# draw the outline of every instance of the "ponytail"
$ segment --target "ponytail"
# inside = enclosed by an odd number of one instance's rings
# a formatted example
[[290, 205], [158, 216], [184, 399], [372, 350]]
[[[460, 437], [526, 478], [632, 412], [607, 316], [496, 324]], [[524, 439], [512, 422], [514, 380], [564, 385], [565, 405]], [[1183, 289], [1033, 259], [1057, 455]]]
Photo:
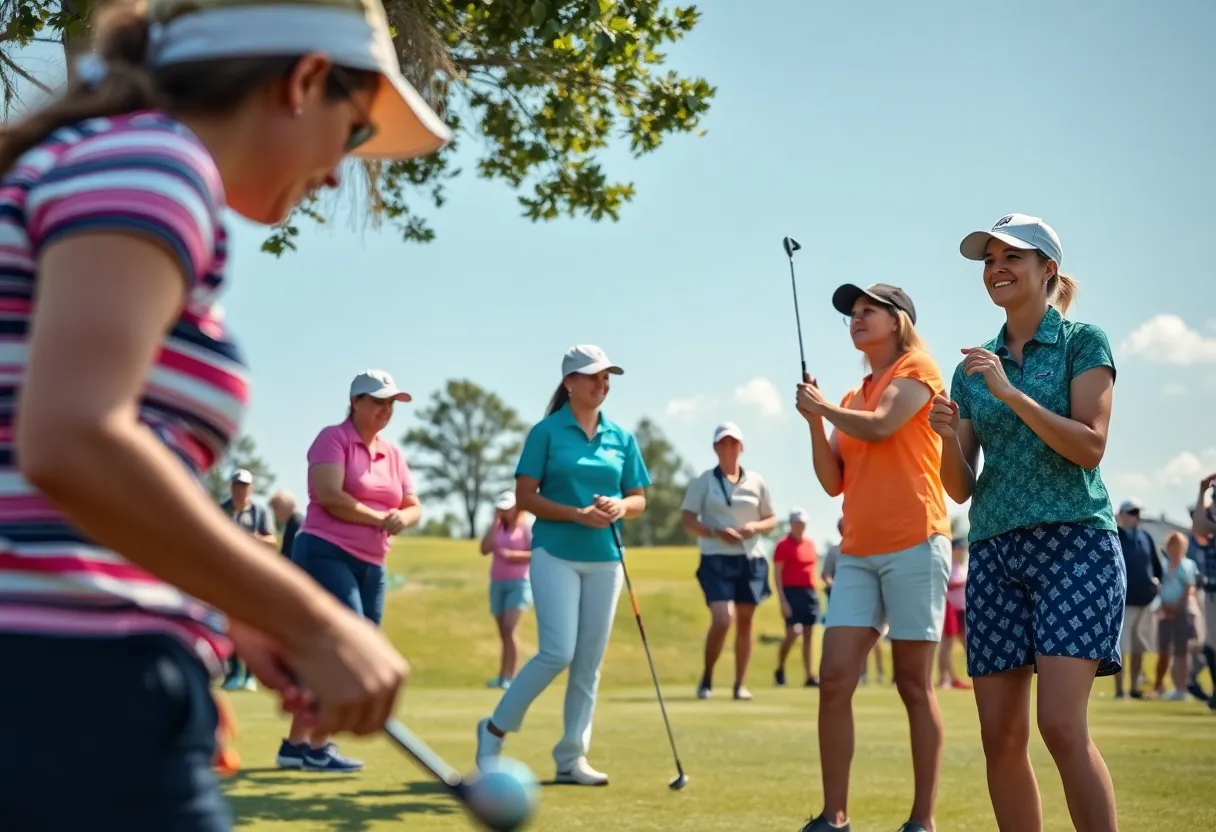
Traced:
[[[90, 119], [112, 117], [148, 109], [171, 109], [182, 114], [219, 115], [235, 110], [252, 92], [291, 72], [301, 56], [281, 56], [202, 60], [153, 68], [148, 66], [150, 20], [144, 0], [115, 0], [96, 12], [94, 50], [102, 65], [100, 72], [81, 77], [69, 66], [69, 81], [62, 95], [47, 106], [34, 110], [27, 117], [0, 128], [0, 175], [7, 173], [24, 153], [37, 146], [56, 130]], [[379, 83], [379, 73], [343, 67], [341, 80], [331, 74], [326, 83], [326, 98], [337, 101], [349, 96], [349, 88], [374, 89]], [[197, 11], [189, 0], [183, 0], [158, 18], [157, 23], [166, 23], [178, 15]]]
[[568, 388], [562, 383], [557, 388], [551, 398], [546, 412], [546, 416], [552, 415], [566, 405], [570, 399]]
[[1049, 301], [1062, 315], [1066, 314], [1078, 291], [1078, 285], [1075, 279], [1062, 273], [1058, 273], [1048, 281], [1047, 286]]

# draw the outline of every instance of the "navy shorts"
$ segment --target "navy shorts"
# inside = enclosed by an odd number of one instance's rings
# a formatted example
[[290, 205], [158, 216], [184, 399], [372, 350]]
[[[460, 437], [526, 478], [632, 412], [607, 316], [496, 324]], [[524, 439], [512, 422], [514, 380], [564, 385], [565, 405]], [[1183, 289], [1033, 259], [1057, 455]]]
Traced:
[[386, 588], [386, 572], [383, 566], [370, 563], [355, 557], [333, 543], [308, 533], [298, 533], [293, 544], [292, 560], [350, 609], [379, 625], [382, 619]]
[[0, 759], [0, 829], [70, 832], [102, 828], [136, 832], [230, 832], [233, 823], [212, 768], [217, 717], [208, 675], [200, 661], [175, 639], [158, 634], [108, 638], [51, 637], [0, 632], [0, 654], [12, 674], [0, 688], [0, 727], [8, 750]]
[[794, 587], [782, 586], [781, 591], [790, 608], [791, 615], [785, 618], [786, 627], [797, 625], [810, 626], [816, 624], [819, 616], [818, 607], [818, 596], [815, 588], [805, 587]]
[[966, 594], [966, 638], [968, 675], [976, 678], [1035, 664], [1036, 656], [1071, 657], [1099, 661], [1097, 676], [1113, 675], [1122, 669], [1119, 641], [1126, 596], [1126, 570], [1117, 533], [1069, 524], [1045, 524], [1009, 532], [971, 545]]
[[696, 574], [707, 604], [722, 602], [733, 602], [737, 604], [756, 605], [771, 595], [768, 579], [769, 568], [767, 559], [762, 557], [753, 558], [746, 555], [702, 555]]

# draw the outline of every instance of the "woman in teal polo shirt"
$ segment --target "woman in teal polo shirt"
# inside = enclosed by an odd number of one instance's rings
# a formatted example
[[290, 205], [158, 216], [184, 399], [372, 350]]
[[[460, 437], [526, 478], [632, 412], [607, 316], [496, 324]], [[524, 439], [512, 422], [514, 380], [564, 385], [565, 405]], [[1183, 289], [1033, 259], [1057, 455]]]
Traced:
[[564, 714], [564, 734], [554, 749], [557, 782], [581, 785], [607, 785], [608, 777], [589, 766], [587, 759], [600, 665], [607, 645], [623, 580], [620, 559], [609, 525], [642, 514], [646, 505], [644, 489], [651, 482], [633, 434], [605, 417], [600, 410], [609, 390], [609, 376], [623, 373], [598, 346], [580, 345], [567, 350], [562, 363], [563, 379], [550, 404], [547, 416], [530, 430], [516, 469], [518, 506], [537, 517], [533, 527], [531, 581], [539, 641], [538, 652], [519, 673], [491, 716], [479, 723], [476, 755], [479, 766], [500, 754], [506, 732], [519, 732], [529, 707], [562, 670], [569, 668]]
[[[1011, 213], [990, 229], [967, 235], [960, 247], [965, 258], [984, 262], [983, 279], [991, 300], [1005, 311], [1007, 321], [996, 338], [979, 347], [967, 348], [952, 381], [951, 398], [936, 397], [928, 418], [943, 439], [942, 480], [950, 496], [960, 504], [970, 498], [970, 563], [966, 591], [967, 668], [974, 681], [991, 800], [1000, 829], [1042, 830], [1040, 795], [1028, 754], [1032, 674], [1039, 674], [1037, 724], [1059, 770], [1074, 824], [1078, 829], [1116, 830], [1115, 797], [1110, 775], [1087, 730], [1087, 705], [1095, 676], [1114, 675], [1121, 667], [1119, 644], [1127, 580], [1111, 504], [1098, 468], [1106, 447], [1115, 373], [1109, 339], [1099, 327], [1062, 318], [1075, 294], [1076, 282], [1059, 272], [1062, 253], [1057, 233], [1039, 218]], [[984, 469], [976, 476], [978, 450], [984, 451]]]

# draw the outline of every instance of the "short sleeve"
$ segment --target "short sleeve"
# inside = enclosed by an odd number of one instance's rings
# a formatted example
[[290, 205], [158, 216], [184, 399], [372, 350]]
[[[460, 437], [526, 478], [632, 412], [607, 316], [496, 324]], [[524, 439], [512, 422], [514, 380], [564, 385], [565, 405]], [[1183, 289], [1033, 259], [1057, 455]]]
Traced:
[[1070, 342], [1070, 378], [1074, 378], [1092, 369], [1099, 367], [1108, 367], [1115, 373], [1113, 354], [1107, 335], [1100, 327], [1088, 324], [1079, 325]]
[[27, 231], [35, 257], [50, 244], [75, 234], [99, 232], [123, 233], [151, 238], [165, 247], [176, 259], [190, 287], [213, 268], [220, 229], [221, 181], [213, 159], [198, 142], [165, 126], [129, 127], [115, 128], [83, 140], [68, 148], [29, 191], [27, 206]]
[[622, 474], [621, 490], [624, 493], [641, 488], [645, 488], [651, 484], [651, 479], [637, 444], [636, 439], [632, 434], [627, 434], [624, 463]]
[[963, 372], [963, 365], [961, 361], [952, 376], [950, 395], [952, 401], [958, 405], [960, 420], [971, 420], [971, 408], [967, 390], [966, 377]]
[[936, 363], [931, 356], [920, 350], [912, 350], [896, 365], [891, 379], [904, 378], [920, 381], [929, 387], [933, 395], [942, 393], [944, 388], [940, 371]]
[[328, 464], [345, 465], [346, 451], [340, 432], [333, 428], [326, 428], [320, 432], [308, 450], [307, 459], [309, 466], [321, 464]]
[[515, 477], [524, 476], [529, 477], [540, 482], [545, 472], [548, 453], [548, 433], [546, 424], [542, 422], [533, 426], [526, 437], [517, 465], [515, 473]]
[[774, 564], [783, 562], [786, 558], [787, 547], [785, 539], [781, 539], [774, 548], [772, 560]]
[[271, 535], [275, 533], [273, 525], [270, 518], [270, 512], [264, 507], [258, 506], [259, 520], [259, 533], [266, 535]]
[[759, 511], [762, 518], [767, 518], [773, 516], [775, 512], [773, 508], [771, 494], [766, 482], [762, 480], [759, 497]]
[[688, 511], [693, 512], [699, 515], [703, 507], [706, 495], [706, 477], [702, 475], [695, 478], [687, 486], [681, 506], [681, 511]]

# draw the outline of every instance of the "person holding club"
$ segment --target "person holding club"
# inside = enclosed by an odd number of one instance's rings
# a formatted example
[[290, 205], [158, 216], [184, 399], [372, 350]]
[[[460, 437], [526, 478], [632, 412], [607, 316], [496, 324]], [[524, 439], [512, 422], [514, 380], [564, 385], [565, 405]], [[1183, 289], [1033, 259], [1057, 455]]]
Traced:
[[771, 594], [768, 563], [760, 535], [773, 531], [777, 521], [767, 483], [758, 472], [744, 469], [738, 461], [743, 451], [743, 436], [738, 426], [727, 421], [714, 430], [712, 444], [719, 463], [693, 480], [687, 488], [681, 507], [683, 527], [698, 539], [701, 559], [696, 575], [711, 616], [705, 647], [703, 673], [696, 693], [703, 700], [711, 696], [713, 672], [732, 624], [736, 627], [733, 699], [744, 702], [753, 698], [745, 684], [753, 644], [752, 623], [756, 607]]
[[577, 345], [565, 352], [561, 367], [562, 378], [543, 419], [529, 431], [516, 468], [516, 506], [536, 517], [532, 531], [531, 583], [538, 633], [538, 653], [523, 667], [490, 716], [478, 723], [476, 757], [479, 768], [500, 757], [506, 733], [520, 731], [530, 705], [563, 670], [569, 670], [563, 717], [565, 731], [553, 751], [558, 783], [588, 786], [607, 786], [609, 776], [592, 768], [587, 759], [601, 663], [608, 642], [623, 582], [622, 553], [609, 526], [644, 513], [650, 477], [633, 434], [603, 415], [602, 408], [610, 389], [609, 377], [624, 373], [597, 345]]
[[824, 803], [822, 812], [807, 823], [802, 832], [849, 829], [848, 790], [854, 743], [852, 699], [867, 657], [887, 625], [892, 647], [894, 680], [909, 718], [915, 791], [910, 817], [900, 832], [933, 832], [942, 743], [942, 724], [932, 677], [936, 649], [943, 630], [950, 565], [950, 527], [940, 475], [941, 440], [928, 424], [927, 416], [933, 397], [945, 391], [938, 368], [915, 330], [916, 312], [910, 297], [899, 287], [879, 283], [866, 288], [849, 284], [836, 289], [831, 302], [846, 317], [854, 347], [863, 353], [871, 373], [837, 405], [830, 402], [809, 377], [797, 386], [797, 409], [809, 423], [815, 472], [827, 495], [843, 495], [842, 537], [822, 648], [818, 721]]
[[[967, 234], [960, 246], [963, 257], [983, 263], [982, 280], [989, 297], [1006, 315], [998, 336], [980, 346], [966, 348], [952, 381], [950, 397], [936, 395], [928, 421], [943, 440], [942, 481], [956, 503], [971, 500], [965, 636], [987, 766], [987, 780], [998, 829], [1032, 832], [1043, 829], [1040, 793], [1028, 753], [1033, 675], [1037, 672], [1037, 726], [1060, 774], [1074, 827], [1089, 832], [1114, 832], [1118, 827], [1114, 789], [1109, 772], [1087, 729], [1087, 705], [1096, 676], [1111, 676], [1121, 669], [1120, 634], [1124, 617], [1127, 577], [1112, 506], [1099, 469], [1106, 446], [1116, 373], [1107, 335], [1098, 327], [1064, 318], [1077, 289], [1075, 281], [1060, 272], [1063, 251], [1057, 234], [1042, 218], [1009, 213], [988, 230]], [[985, 464], [976, 474], [979, 451]]]
[[24, 677], [0, 686], [0, 727], [14, 749], [0, 761], [0, 823], [5, 829], [67, 832], [104, 827], [131, 831], [228, 832], [233, 823], [212, 768], [218, 718], [210, 690], [234, 649], [288, 712], [303, 714], [324, 732], [379, 733], [394, 710], [408, 667], [383, 634], [222, 514], [201, 483], [238, 434], [251, 395], [248, 371], [216, 300], [225, 291], [229, 243], [226, 208], [267, 227], [282, 222], [305, 195], [336, 186], [345, 157], [406, 159], [432, 153], [452, 135], [404, 79], [380, 0], [290, 0], [262, 6], [239, 0], [151, 0], [104, 4], [90, 29], [92, 51], [81, 55], [64, 91], [0, 128], [0, 286], [6, 321], [0, 438], [0, 655]]

